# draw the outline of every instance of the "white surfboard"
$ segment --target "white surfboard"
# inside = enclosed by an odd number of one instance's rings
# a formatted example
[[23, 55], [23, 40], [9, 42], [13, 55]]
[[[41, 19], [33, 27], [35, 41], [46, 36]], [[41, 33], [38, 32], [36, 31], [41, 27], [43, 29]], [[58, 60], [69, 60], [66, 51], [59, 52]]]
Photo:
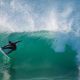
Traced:
[[9, 58], [11, 57], [7, 57], [9, 56], [0, 48], [0, 52], [5, 56], [8, 58]]

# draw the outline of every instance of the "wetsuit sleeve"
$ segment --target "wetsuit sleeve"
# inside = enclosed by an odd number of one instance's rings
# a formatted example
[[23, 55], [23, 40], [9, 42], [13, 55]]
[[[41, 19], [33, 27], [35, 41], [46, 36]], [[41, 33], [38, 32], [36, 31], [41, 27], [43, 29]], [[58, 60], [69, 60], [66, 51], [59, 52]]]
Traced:
[[16, 42], [15, 43], [15, 44], [20, 42], [22, 41], [18, 41]]

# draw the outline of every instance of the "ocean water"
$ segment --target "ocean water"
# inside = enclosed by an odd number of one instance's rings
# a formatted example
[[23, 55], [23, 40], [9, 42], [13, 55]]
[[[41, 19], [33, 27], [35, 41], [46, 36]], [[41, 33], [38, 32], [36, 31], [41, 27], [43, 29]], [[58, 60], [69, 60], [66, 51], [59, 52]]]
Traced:
[[55, 33], [44, 31], [39, 31], [37, 32], [32, 32], [12, 33], [1, 33], [0, 36], [0, 46], [3, 46], [8, 43], [9, 40], [14, 41], [16, 41], [21, 40], [22, 42], [17, 45], [17, 50], [8, 55], [10, 58], [10, 60], [8, 59], [0, 52], [0, 80], [79, 80], [79, 72], [77, 63], [76, 59], [76, 55], [77, 55], [76, 51], [72, 49], [72, 47], [67, 44], [65, 44], [64, 51], [57, 51], [55, 49]]

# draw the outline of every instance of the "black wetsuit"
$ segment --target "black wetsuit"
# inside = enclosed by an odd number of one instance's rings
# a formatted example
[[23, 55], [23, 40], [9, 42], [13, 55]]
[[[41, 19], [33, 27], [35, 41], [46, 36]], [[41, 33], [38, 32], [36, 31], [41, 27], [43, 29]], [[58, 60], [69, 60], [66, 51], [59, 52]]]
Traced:
[[5, 49], [10, 49], [6, 54], [12, 53], [11, 52], [16, 50], [17, 47], [16, 46], [17, 43], [22, 41], [13, 42], [9, 41], [9, 44], [1, 48], [4, 50]]

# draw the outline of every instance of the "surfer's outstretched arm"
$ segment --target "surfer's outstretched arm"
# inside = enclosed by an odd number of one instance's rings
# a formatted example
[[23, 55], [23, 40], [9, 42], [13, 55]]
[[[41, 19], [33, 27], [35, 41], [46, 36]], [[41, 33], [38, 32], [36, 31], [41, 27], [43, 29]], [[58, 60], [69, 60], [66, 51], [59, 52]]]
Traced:
[[15, 43], [15, 44], [20, 42], [22, 41], [18, 41], [16, 42]]

